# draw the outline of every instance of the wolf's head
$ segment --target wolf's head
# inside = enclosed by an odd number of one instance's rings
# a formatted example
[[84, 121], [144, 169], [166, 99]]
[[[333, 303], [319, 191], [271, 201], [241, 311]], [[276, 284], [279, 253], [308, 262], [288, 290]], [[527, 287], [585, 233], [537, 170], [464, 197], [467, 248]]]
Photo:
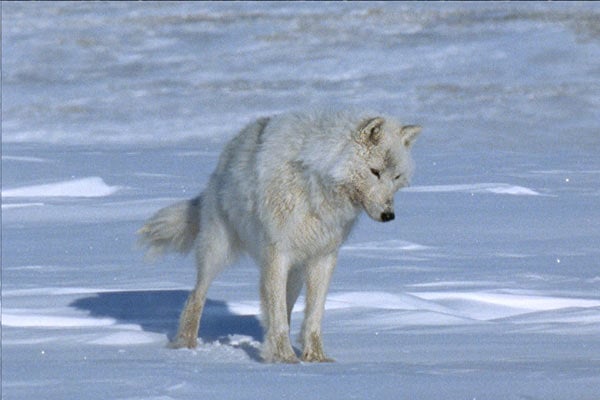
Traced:
[[361, 206], [372, 219], [382, 222], [392, 221], [395, 217], [394, 208], [394, 195], [399, 189], [408, 185], [412, 176], [413, 166], [410, 150], [415, 139], [421, 131], [421, 127], [416, 125], [409, 125], [403, 126], [388, 117], [367, 117], [360, 121], [352, 135], [352, 153], [345, 164], [345, 181], [343, 185], [350, 195], [354, 203]]

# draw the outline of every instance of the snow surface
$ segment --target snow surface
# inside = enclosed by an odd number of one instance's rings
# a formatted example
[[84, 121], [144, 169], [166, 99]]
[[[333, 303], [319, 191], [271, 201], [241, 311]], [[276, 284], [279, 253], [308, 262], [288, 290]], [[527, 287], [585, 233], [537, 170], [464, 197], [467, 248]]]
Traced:
[[5, 190], [2, 190], [2, 198], [25, 197], [33, 197], [37, 198], [52, 197], [99, 197], [108, 196], [116, 192], [120, 188], [108, 186], [100, 177], [89, 177], [85, 178], [62, 182], [29, 186]]
[[[11, 399], [399, 399], [600, 399], [600, 68], [600, 7], [595, 3], [126, 3], [2, 3], [2, 399]], [[363, 217], [342, 250], [326, 305], [323, 341], [335, 364], [267, 365], [258, 361], [262, 332], [259, 321], [258, 270], [246, 259], [217, 279], [210, 291], [197, 350], [169, 350], [166, 345], [176, 328], [179, 313], [194, 279], [193, 259], [173, 256], [149, 265], [136, 245], [135, 232], [156, 209], [202, 190], [225, 142], [251, 119], [281, 111], [329, 103], [366, 106], [425, 126], [414, 152], [417, 169], [412, 186], [397, 194], [396, 222], [382, 225]], [[299, 333], [303, 306], [302, 296], [292, 316], [292, 335]]]

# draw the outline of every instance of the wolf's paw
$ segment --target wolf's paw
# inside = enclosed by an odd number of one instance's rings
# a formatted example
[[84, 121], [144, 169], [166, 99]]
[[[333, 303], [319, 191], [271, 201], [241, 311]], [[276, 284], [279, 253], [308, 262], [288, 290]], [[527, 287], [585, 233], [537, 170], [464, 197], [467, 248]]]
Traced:
[[304, 362], [318, 362], [323, 363], [327, 362], [328, 363], [335, 362], [335, 360], [326, 356], [323, 352], [321, 348], [316, 351], [311, 351], [305, 350], [302, 355], [301, 360]]
[[300, 341], [303, 345], [302, 356], [302, 361], [307, 362], [334, 362], [335, 360], [326, 356], [323, 347], [323, 342], [320, 333], [316, 332], [312, 332], [303, 336]]
[[168, 348], [175, 349], [179, 349], [183, 348], [194, 349], [197, 347], [197, 338], [190, 338], [176, 337], [173, 341], [169, 342], [168, 347]]
[[307, 337], [302, 341], [303, 345], [303, 351], [301, 359], [304, 362], [334, 362], [335, 360], [326, 356], [324, 352], [321, 337], [319, 333], [315, 332], [305, 336]]
[[290, 345], [290, 348], [285, 350], [279, 349], [276, 351], [272, 351], [268, 348], [263, 349], [261, 356], [264, 362], [269, 363], [280, 363], [295, 364], [301, 362], [293, 351]]
[[295, 354], [287, 354], [283, 355], [277, 354], [273, 354], [269, 355], [263, 355], [263, 361], [269, 363], [279, 363], [294, 364], [298, 364], [300, 361]]
[[287, 334], [281, 334], [269, 337], [268, 335], [265, 341], [261, 354], [263, 361], [270, 363], [299, 363], [299, 360], [294, 352], [292, 348]]

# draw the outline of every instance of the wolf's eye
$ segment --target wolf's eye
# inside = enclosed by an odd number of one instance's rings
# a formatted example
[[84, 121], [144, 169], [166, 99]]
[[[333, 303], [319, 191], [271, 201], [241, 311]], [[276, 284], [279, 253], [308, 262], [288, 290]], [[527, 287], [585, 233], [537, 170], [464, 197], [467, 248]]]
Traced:
[[372, 168], [370, 170], [373, 175], [375, 175], [379, 180], [380, 178], [380, 171], [376, 169]]
[[394, 180], [397, 180], [401, 178], [402, 174], [400, 174], [396, 176], [395, 175]]

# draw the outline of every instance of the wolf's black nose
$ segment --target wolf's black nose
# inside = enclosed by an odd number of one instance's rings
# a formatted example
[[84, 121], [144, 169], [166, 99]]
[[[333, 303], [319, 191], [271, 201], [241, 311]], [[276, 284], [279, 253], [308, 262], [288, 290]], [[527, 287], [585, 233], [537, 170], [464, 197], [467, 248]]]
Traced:
[[387, 222], [395, 219], [395, 215], [394, 212], [384, 212], [381, 214], [381, 218], [382, 222]]

